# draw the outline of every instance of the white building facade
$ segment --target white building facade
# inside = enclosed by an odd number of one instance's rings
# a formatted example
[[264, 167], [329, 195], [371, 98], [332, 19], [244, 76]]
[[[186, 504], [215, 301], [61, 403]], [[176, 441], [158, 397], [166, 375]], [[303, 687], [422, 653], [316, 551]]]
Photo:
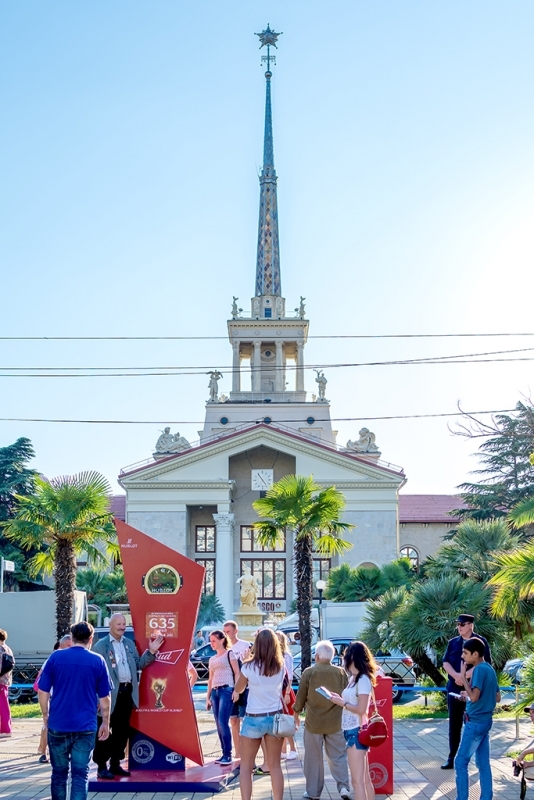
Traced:
[[[288, 314], [282, 293], [278, 234], [277, 179], [274, 167], [271, 103], [271, 46], [275, 45], [277, 34], [268, 28], [259, 37], [267, 49], [265, 129], [263, 169], [260, 178], [260, 206], [255, 293], [245, 314], [233, 299], [231, 318], [227, 324], [233, 359], [231, 396], [218, 395], [219, 371], [211, 373], [210, 392], [199, 442], [193, 446], [167, 429], [159, 439], [152, 460], [122, 470], [118, 480], [126, 493], [126, 522], [206, 566], [205, 592], [217, 594], [229, 618], [239, 606], [239, 578], [247, 565], [260, 585], [259, 607], [267, 614], [284, 615], [295, 596], [292, 563], [293, 531], [286, 531], [285, 542], [272, 550], [259, 545], [252, 526], [259, 519], [251, 504], [283, 476], [292, 474], [311, 475], [321, 487], [334, 486], [347, 498], [343, 519], [354, 525], [347, 537], [353, 546], [341, 559], [354, 566], [387, 563], [399, 556], [398, 489], [406, 482], [402, 469], [382, 462], [372, 432], [363, 427], [358, 440], [338, 446], [326, 394], [327, 379], [321, 371], [315, 371], [315, 392], [309, 400], [306, 388], [305, 350], [309, 325], [302, 296], [295, 310]], [[317, 556], [314, 560], [316, 580], [340, 562]]]

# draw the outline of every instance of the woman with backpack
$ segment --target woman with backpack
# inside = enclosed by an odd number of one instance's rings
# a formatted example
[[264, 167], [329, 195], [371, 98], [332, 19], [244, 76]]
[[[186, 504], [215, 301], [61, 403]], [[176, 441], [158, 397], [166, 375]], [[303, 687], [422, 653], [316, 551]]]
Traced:
[[344, 665], [349, 677], [349, 682], [341, 696], [334, 693], [329, 698], [336, 704], [343, 707], [342, 723], [347, 749], [347, 757], [354, 793], [354, 800], [374, 800], [375, 795], [370, 776], [367, 752], [369, 748], [359, 742], [358, 735], [361, 726], [366, 723], [370, 699], [375, 685], [378, 667], [370, 650], [363, 642], [357, 641], [350, 644], [344, 654]]
[[209, 639], [211, 647], [217, 652], [209, 660], [209, 673], [206, 706], [207, 710], [213, 709], [218, 734], [223, 755], [214, 762], [224, 765], [230, 765], [232, 761], [232, 741], [229, 721], [234, 699], [237, 700], [238, 696], [233, 690], [240, 674], [239, 666], [235, 655], [230, 649], [230, 641], [226, 634], [220, 630], [211, 631]]
[[251, 655], [243, 663], [240, 677], [236, 685], [236, 692], [241, 693], [248, 687], [249, 691], [245, 715], [241, 730], [241, 753], [240, 788], [242, 800], [251, 800], [252, 792], [252, 777], [255, 758], [263, 738], [268, 770], [271, 778], [273, 800], [282, 800], [284, 788], [284, 780], [281, 765], [281, 752], [284, 738], [275, 734], [275, 719], [277, 714], [282, 711], [284, 679], [286, 673], [283, 656], [278, 639], [272, 629], [260, 629], [255, 638]]
[[[12, 728], [9, 701], [9, 687], [12, 683], [12, 671], [14, 662], [13, 653], [9, 646], [5, 643], [8, 637], [6, 630], [0, 629], [0, 736], [5, 737], [11, 735]], [[2, 657], [6, 655], [5, 659]]]

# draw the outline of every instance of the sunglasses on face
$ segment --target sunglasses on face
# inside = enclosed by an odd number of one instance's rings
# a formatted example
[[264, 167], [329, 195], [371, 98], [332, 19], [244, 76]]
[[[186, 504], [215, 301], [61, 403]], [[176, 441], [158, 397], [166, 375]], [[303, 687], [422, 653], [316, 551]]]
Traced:
[[472, 623], [464, 622], [459, 622], [461, 623], [457, 623], [457, 627], [464, 627]]

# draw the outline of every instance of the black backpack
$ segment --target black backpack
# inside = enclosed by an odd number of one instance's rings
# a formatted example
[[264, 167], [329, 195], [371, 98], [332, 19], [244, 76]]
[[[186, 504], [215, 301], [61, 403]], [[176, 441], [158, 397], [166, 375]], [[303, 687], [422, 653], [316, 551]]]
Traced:
[[6, 652], [5, 650], [2, 650], [2, 655], [0, 665], [0, 677], [12, 671], [15, 663], [14, 657]]

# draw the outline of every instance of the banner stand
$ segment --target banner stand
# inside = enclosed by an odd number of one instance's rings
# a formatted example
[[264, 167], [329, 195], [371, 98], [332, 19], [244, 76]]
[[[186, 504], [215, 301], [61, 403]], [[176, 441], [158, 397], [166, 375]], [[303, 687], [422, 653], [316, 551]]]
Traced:
[[[198, 727], [187, 671], [187, 667], [203, 584], [205, 570], [202, 566], [151, 537], [120, 521], [116, 524], [137, 650], [142, 655], [153, 636], [164, 635], [165, 641], [154, 661], [142, 670], [139, 686], [139, 707], [132, 712], [128, 768], [132, 775], [111, 780], [98, 779], [96, 764], [89, 775], [89, 792], [195, 792], [215, 793], [224, 790], [239, 774], [239, 760], [225, 766], [212, 762], [204, 764]], [[112, 680], [117, 681], [116, 665], [112, 664]]]

